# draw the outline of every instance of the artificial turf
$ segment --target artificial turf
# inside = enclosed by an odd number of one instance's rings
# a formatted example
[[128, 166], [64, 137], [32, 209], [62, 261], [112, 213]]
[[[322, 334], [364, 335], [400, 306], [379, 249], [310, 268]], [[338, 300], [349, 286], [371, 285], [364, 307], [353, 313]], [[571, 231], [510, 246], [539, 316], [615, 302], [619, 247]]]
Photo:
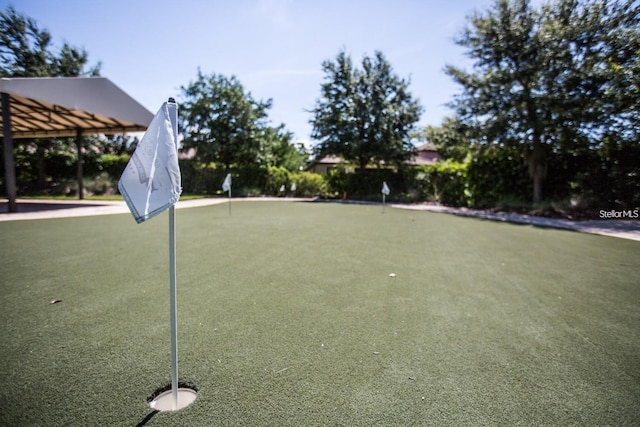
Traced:
[[180, 379], [198, 388], [197, 401], [179, 412], [153, 413], [146, 400], [155, 390], [170, 383], [167, 214], [137, 226], [130, 214], [0, 223], [0, 319], [0, 426], [181, 425], [197, 426], [516, 425], [636, 425], [640, 423], [640, 243], [615, 238], [430, 213], [358, 205], [294, 202], [233, 202], [231, 217], [225, 205], [177, 210], [178, 343]]

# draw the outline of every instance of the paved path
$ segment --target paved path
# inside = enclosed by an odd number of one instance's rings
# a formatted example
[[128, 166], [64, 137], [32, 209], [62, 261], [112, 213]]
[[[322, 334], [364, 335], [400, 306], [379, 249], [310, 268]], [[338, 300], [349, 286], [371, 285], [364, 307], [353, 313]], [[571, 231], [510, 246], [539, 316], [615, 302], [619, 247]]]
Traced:
[[[492, 212], [424, 204], [409, 205], [395, 204], [389, 204], [394, 208], [419, 210], [473, 217], [491, 220], [527, 224], [545, 227], [564, 229], [640, 241], [640, 220], [633, 219], [623, 220], [600, 220], [574, 221], [562, 219], [555, 219], [501, 212]], [[0, 221], [31, 220], [39, 219], [103, 215], [130, 213], [124, 201], [101, 201], [79, 200], [69, 201], [18, 199], [18, 213], [7, 213], [7, 199], [0, 199]], [[176, 209], [213, 205], [228, 202], [223, 198], [208, 198], [180, 201], [176, 205]], [[257, 197], [259, 198], [236, 198], [232, 202], [253, 201], [310, 201], [315, 199]]]
[[[30, 220], [54, 218], [75, 217], [130, 213], [124, 201], [69, 200], [51, 200], [17, 199], [18, 213], [8, 213], [7, 199], [0, 199], [0, 221]], [[176, 205], [176, 209], [206, 206], [225, 203], [229, 200], [225, 198], [206, 198], [180, 201]], [[251, 201], [272, 201], [276, 200], [297, 201], [311, 201], [315, 199], [295, 198], [259, 197], [255, 198], [235, 198], [232, 202]]]
[[[18, 209], [18, 213], [7, 213], [7, 200], [0, 199], [1, 206], [0, 213], [0, 221], [29, 220], [55, 218], [74, 217], [104, 215], [130, 213], [124, 201], [105, 201], [83, 200], [44, 200], [22, 199], [17, 199]], [[196, 200], [179, 201], [176, 206], [177, 209], [183, 208], [203, 206], [226, 202], [226, 199], [194, 199]]]
[[397, 208], [431, 211], [485, 219], [499, 221], [534, 225], [544, 227], [572, 230], [594, 234], [623, 238], [638, 241], [640, 241], [640, 220], [636, 219], [618, 220], [614, 219], [608, 220], [595, 220], [575, 221], [564, 219], [557, 219], [503, 212], [493, 212], [460, 208], [453, 208], [442, 206], [424, 204], [410, 205], [398, 205], [394, 204], [390, 206]]

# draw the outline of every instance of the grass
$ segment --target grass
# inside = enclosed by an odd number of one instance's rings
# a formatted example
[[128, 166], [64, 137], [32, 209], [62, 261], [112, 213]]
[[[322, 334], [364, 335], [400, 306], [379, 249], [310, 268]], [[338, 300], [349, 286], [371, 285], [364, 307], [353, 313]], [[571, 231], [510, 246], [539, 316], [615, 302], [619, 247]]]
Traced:
[[640, 243], [634, 241], [431, 213], [388, 209], [382, 214], [380, 206], [273, 202], [234, 202], [230, 218], [225, 204], [177, 211], [179, 376], [199, 389], [196, 403], [176, 413], [152, 413], [145, 399], [170, 381], [166, 214], [138, 226], [129, 215], [119, 215], [0, 223], [1, 254], [0, 335], [0, 426], [149, 425], [158, 426], [449, 425], [638, 425], [640, 414]]

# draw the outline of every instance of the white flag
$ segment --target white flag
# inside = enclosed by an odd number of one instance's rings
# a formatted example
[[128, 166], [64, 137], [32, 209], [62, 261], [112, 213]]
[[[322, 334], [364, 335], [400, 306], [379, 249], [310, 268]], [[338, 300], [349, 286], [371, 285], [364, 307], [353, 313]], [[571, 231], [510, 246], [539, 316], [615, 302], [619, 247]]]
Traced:
[[118, 188], [137, 223], [147, 220], [161, 213], [177, 203], [181, 192], [181, 178], [177, 154], [177, 147], [167, 104], [165, 102], [153, 119], [122, 174], [118, 184]]
[[385, 195], [389, 195], [390, 191], [388, 186], [387, 185], [386, 180], [384, 183], [383, 181], [382, 193]]
[[222, 185], [222, 189], [224, 192], [228, 192], [231, 188], [231, 175], [229, 174], [228, 173]]
[[296, 182], [292, 183], [291, 188], [291, 192], [295, 192], [297, 187], [296, 188], [296, 183], [294, 183]]
[[284, 184], [280, 187], [280, 192], [285, 192], [286, 188]]

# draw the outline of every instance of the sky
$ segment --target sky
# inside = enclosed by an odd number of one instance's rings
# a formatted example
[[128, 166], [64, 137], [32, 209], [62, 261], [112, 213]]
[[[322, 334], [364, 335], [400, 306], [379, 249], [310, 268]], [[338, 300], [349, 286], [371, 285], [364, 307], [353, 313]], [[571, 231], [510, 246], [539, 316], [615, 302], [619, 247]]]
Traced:
[[438, 125], [452, 111], [445, 105], [461, 90], [443, 70], [447, 64], [469, 69], [471, 62], [453, 40], [460, 34], [473, 10], [485, 11], [493, 0], [174, 0], [0, 0], [1, 10], [12, 4], [17, 11], [35, 19], [41, 29], [47, 29], [53, 37], [53, 50], [57, 51], [65, 41], [89, 52], [89, 66], [101, 62], [100, 75], [106, 77], [154, 114], [169, 96], [181, 101], [182, 88], [196, 80], [199, 68], [203, 74], [235, 75], [255, 100], [272, 99], [273, 105], [268, 114], [273, 126], [283, 123], [294, 135], [294, 140], [311, 144], [311, 110], [320, 95], [320, 88], [325, 76], [320, 65], [326, 60], [333, 60], [341, 50], [345, 51], [360, 68], [364, 55], [372, 57], [375, 51], [381, 51], [393, 67], [394, 74], [410, 80], [409, 90], [425, 109], [417, 126]]

